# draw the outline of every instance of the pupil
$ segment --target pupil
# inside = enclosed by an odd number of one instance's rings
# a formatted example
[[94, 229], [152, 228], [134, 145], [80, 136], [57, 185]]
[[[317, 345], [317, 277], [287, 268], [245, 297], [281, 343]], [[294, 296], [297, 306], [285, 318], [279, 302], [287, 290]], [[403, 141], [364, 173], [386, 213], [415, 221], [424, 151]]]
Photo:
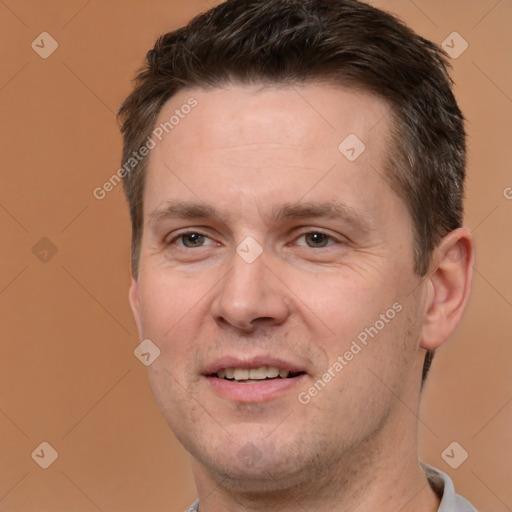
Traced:
[[187, 235], [184, 238], [184, 245], [189, 247], [193, 247], [199, 245], [203, 240], [204, 236], [197, 233], [192, 233]]
[[327, 245], [328, 238], [325, 234], [321, 233], [311, 233], [307, 235], [307, 237], [311, 243], [311, 245], [319, 246], [323, 247]]

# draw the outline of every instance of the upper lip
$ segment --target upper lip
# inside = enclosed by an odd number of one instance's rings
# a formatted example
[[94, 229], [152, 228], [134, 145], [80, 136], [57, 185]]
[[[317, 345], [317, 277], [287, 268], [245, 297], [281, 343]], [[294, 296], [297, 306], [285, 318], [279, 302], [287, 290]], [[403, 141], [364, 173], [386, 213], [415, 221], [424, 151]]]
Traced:
[[246, 369], [260, 368], [261, 367], [267, 366], [278, 367], [276, 368], [287, 370], [291, 373], [307, 372], [304, 368], [297, 364], [275, 357], [263, 355], [258, 355], [251, 357], [238, 357], [228, 356], [222, 357], [205, 366], [202, 372], [203, 375], [212, 375], [223, 369], [235, 368]]

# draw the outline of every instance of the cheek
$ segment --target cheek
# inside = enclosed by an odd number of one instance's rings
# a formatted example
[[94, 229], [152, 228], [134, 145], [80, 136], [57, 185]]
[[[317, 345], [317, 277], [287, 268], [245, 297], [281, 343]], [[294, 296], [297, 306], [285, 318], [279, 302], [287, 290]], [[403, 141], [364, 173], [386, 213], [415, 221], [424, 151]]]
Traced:
[[203, 328], [207, 314], [209, 296], [208, 292], [213, 286], [207, 279], [201, 278], [190, 279], [177, 276], [171, 269], [166, 271], [155, 271], [141, 275], [139, 291], [141, 299], [141, 328], [143, 337], [151, 339], [160, 349], [160, 356], [148, 368], [151, 383], [158, 401], [168, 399], [173, 401], [173, 408], [177, 407], [181, 400], [187, 401], [187, 396], [180, 396], [190, 379], [189, 371], [196, 367], [200, 347], [198, 342], [200, 338], [199, 333]]
[[347, 372], [361, 388], [359, 392], [381, 397], [388, 396], [400, 396], [403, 385], [408, 380], [417, 349], [421, 328], [417, 320], [414, 304], [396, 301], [390, 308], [384, 307], [368, 320], [366, 325], [351, 339], [362, 349], [353, 359], [354, 364]]
[[316, 319], [316, 324], [322, 324], [336, 340], [351, 340], [367, 327], [372, 326], [379, 318], [380, 314], [391, 308], [397, 298], [393, 292], [394, 287], [370, 274], [363, 275], [345, 266], [325, 274], [320, 274], [313, 277], [300, 274], [290, 277], [290, 287], [299, 299], [296, 303], [304, 318], [311, 318], [312, 322]]
[[[335, 380], [341, 388], [350, 387], [363, 394], [367, 393], [370, 382], [380, 378], [394, 386], [404, 378], [404, 371], [408, 371], [416, 351], [421, 329], [418, 308], [414, 298], [398, 291], [397, 285], [398, 277], [389, 274], [388, 280], [365, 280], [355, 273], [347, 274], [346, 278], [326, 280], [309, 291], [307, 305], [316, 315], [308, 314], [310, 318], [317, 316], [329, 330], [329, 336], [322, 342], [330, 365], [325, 369], [336, 375]], [[303, 311], [307, 314], [308, 309], [303, 306]], [[405, 284], [399, 288], [409, 289]], [[337, 360], [340, 364], [332, 368]]]
[[201, 306], [201, 302], [210, 286], [201, 279], [184, 279], [174, 275], [172, 270], [166, 270], [149, 272], [142, 274], [139, 280], [139, 288], [141, 323], [144, 336], [149, 337], [153, 336], [158, 339], [165, 340], [175, 331], [183, 328], [187, 323], [188, 318], [194, 316]]
[[140, 312], [142, 333], [143, 337], [151, 339], [160, 349], [160, 356], [147, 368], [149, 380], [157, 402], [172, 429], [179, 429], [180, 423], [176, 418], [197, 414], [194, 403], [190, 403], [190, 398], [185, 390], [188, 383], [187, 372], [194, 366], [196, 333], [201, 324], [200, 317], [203, 313], [201, 300], [210, 286], [203, 286], [200, 279], [189, 280], [178, 277], [172, 270], [154, 269], [141, 272], [139, 280]]
[[[414, 361], [419, 333], [418, 326], [413, 314], [402, 304], [402, 309], [398, 312], [391, 308], [375, 308], [371, 313], [359, 311], [357, 321], [348, 316], [343, 331], [342, 320], [338, 322], [337, 336], [332, 338], [327, 349], [329, 353], [329, 365], [323, 374], [315, 377], [314, 389], [305, 389], [302, 399], [309, 399], [316, 416], [328, 411], [333, 422], [331, 427], [352, 435], [357, 431], [363, 432], [376, 428], [381, 420], [391, 409], [397, 398], [403, 394]], [[379, 315], [387, 313], [388, 324]]]

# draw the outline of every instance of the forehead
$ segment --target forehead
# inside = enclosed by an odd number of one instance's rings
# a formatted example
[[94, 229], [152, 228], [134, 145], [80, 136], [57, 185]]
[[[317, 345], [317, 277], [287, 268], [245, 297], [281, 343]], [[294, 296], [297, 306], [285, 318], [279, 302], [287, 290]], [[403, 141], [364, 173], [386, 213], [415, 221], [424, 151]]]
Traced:
[[[282, 191], [297, 198], [317, 180], [322, 180], [325, 186], [352, 189], [352, 195], [374, 184], [381, 188], [390, 130], [389, 106], [384, 100], [366, 92], [327, 85], [310, 84], [299, 86], [235, 86], [206, 90], [194, 89], [181, 91], [164, 104], [155, 126], [163, 128], [162, 137], [150, 154], [146, 187], [145, 210], [150, 211], [166, 200], [165, 194], [173, 189], [176, 195], [197, 195], [204, 199], [204, 194], [235, 191], [241, 196], [278, 194]], [[329, 173], [328, 179], [321, 178]]]
[[[232, 148], [249, 143], [267, 143], [292, 144], [307, 149], [313, 142], [315, 146], [333, 146], [350, 129], [368, 144], [386, 132], [386, 120], [380, 130], [373, 130], [388, 113], [389, 107], [385, 100], [364, 91], [327, 85], [309, 84], [291, 86], [235, 86], [207, 90], [193, 89], [180, 91], [166, 103], [159, 114], [156, 125], [164, 124], [174, 115], [190, 110], [185, 106], [193, 99], [198, 103], [188, 114], [181, 113], [180, 123], [172, 128], [169, 134], [174, 143], [186, 148], [194, 147], [199, 140], [205, 148]], [[182, 128], [192, 123], [195, 133], [194, 141]]]

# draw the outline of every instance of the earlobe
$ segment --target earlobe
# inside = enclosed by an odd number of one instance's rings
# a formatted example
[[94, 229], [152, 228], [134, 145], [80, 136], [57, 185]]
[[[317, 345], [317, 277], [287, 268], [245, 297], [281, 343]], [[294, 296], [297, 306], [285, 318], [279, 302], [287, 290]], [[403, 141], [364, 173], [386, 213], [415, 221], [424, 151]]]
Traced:
[[139, 295], [138, 284], [136, 280], [132, 277], [131, 284], [129, 290], [129, 300], [131, 308], [136, 324], [140, 339], [142, 336], [141, 330], [140, 315], [140, 310]]
[[433, 350], [442, 345], [454, 330], [461, 318], [468, 300], [473, 272], [474, 256], [474, 240], [471, 231], [466, 228], [458, 228], [447, 235], [435, 250], [432, 260], [432, 267], [427, 278], [428, 294], [426, 304], [421, 340], [421, 346], [426, 349]]

